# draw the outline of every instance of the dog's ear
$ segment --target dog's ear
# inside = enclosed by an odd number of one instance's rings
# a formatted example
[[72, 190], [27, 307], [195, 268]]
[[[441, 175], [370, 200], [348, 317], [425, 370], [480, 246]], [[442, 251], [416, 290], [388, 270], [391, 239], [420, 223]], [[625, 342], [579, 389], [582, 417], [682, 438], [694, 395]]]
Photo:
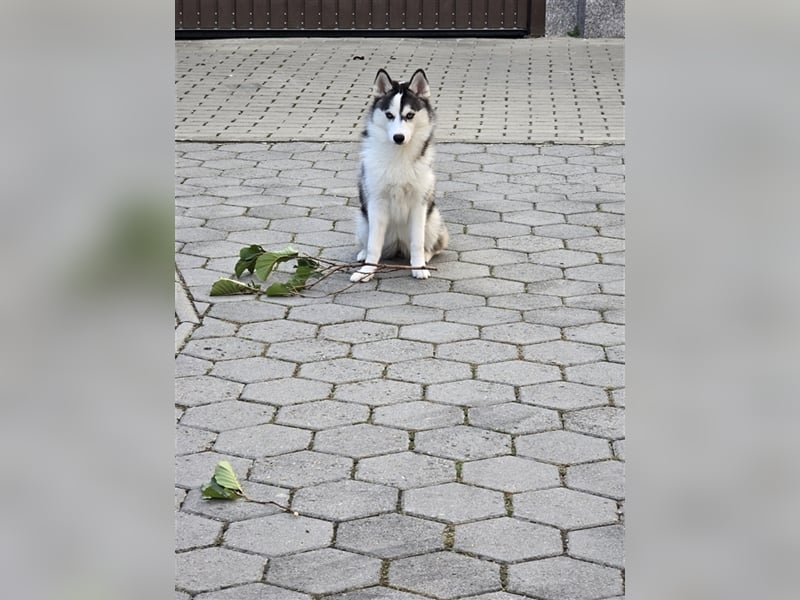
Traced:
[[409, 83], [409, 89], [418, 96], [424, 98], [430, 98], [430, 90], [428, 81], [424, 72], [422, 69], [418, 69], [413, 75]]
[[374, 84], [373, 91], [373, 95], [377, 97], [381, 97], [387, 94], [393, 87], [392, 81], [388, 73], [383, 69], [379, 69]]

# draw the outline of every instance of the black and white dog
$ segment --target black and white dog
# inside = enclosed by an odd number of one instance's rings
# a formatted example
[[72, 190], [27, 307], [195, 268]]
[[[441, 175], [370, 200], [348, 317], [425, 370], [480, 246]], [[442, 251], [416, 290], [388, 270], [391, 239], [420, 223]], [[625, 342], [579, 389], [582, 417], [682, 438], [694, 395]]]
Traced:
[[366, 118], [366, 127], [363, 133], [359, 187], [361, 210], [357, 217], [356, 237], [361, 247], [356, 260], [367, 262], [350, 279], [355, 282], [371, 280], [381, 256], [392, 257], [398, 254], [410, 258], [412, 277], [423, 279], [430, 276], [427, 264], [433, 256], [447, 247], [448, 232], [434, 203], [435, 177], [433, 169], [434, 149], [433, 145], [434, 111], [430, 103], [430, 87], [423, 70], [417, 70], [408, 83], [392, 80], [386, 71], [380, 69], [375, 80], [373, 92], [374, 100]]

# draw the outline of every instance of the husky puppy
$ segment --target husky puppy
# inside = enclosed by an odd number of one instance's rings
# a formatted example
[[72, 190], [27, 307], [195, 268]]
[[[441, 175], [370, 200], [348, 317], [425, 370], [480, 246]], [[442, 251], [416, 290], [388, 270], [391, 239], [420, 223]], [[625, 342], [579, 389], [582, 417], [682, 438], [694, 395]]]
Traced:
[[362, 135], [361, 164], [359, 184], [360, 212], [357, 216], [356, 236], [361, 248], [356, 260], [366, 262], [350, 279], [354, 282], [371, 280], [376, 268], [369, 263], [378, 263], [381, 257], [393, 257], [399, 254], [410, 259], [412, 277], [426, 279], [431, 275], [426, 267], [431, 258], [448, 246], [448, 232], [434, 203], [435, 175], [432, 167], [434, 156], [433, 137], [434, 111], [431, 105], [429, 83], [422, 69], [417, 70], [408, 83], [393, 81], [385, 70], [380, 69], [374, 82], [373, 103], [366, 117], [366, 127]]

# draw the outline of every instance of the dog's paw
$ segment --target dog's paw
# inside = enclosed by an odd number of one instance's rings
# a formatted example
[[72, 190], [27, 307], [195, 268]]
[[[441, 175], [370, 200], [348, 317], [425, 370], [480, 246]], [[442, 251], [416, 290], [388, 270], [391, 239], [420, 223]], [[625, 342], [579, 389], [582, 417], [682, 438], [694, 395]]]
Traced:
[[375, 268], [371, 266], [362, 267], [356, 272], [351, 275], [350, 281], [355, 283], [362, 282], [366, 282], [372, 279], [374, 274]]
[[430, 271], [426, 269], [412, 269], [411, 273], [413, 278], [422, 279], [426, 279], [430, 277]]

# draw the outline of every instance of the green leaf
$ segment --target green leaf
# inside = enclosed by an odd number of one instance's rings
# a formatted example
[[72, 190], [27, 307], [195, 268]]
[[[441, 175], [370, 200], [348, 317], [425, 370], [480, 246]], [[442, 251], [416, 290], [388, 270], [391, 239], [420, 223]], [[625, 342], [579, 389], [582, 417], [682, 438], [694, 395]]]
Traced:
[[298, 267], [311, 267], [315, 269], [318, 268], [319, 264], [316, 260], [306, 257], [298, 257], [297, 262]]
[[279, 262], [283, 262], [297, 257], [299, 253], [290, 246], [282, 250], [271, 252], [265, 252], [257, 257], [255, 264], [255, 268], [256, 276], [264, 282], [268, 276]]
[[244, 493], [222, 487], [213, 480], [201, 488], [201, 494], [203, 497], [217, 499], [234, 500], [242, 497]]
[[274, 283], [267, 287], [265, 293], [269, 296], [273, 297], [280, 296], [291, 296], [296, 294], [296, 290], [287, 283]]
[[249, 294], [258, 293], [260, 290], [238, 281], [227, 278], [221, 278], [212, 284], [210, 295], [213, 296], [219, 296], [243, 294]]
[[228, 461], [222, 460], [216, 464], [213, 480], [222, 487], [242, 493], [243, 491], [234, 471], [231, 465]]
[[246, 269], [251, 274], [255, 269], [255, 264], [258, 257], [266, 252], [261, 245], [251, 245], [241, 249], [239, 254], [240, 258], [235, 267], [235, 274], [238, 279], [242, 274]]
[[257, 256], [264, 253], [265, 251], [263, 247], [259, 245], [251, 245], [241, 249], [239, 254], [241, 260], [248, 260], [252, 259], [257, 258]]

